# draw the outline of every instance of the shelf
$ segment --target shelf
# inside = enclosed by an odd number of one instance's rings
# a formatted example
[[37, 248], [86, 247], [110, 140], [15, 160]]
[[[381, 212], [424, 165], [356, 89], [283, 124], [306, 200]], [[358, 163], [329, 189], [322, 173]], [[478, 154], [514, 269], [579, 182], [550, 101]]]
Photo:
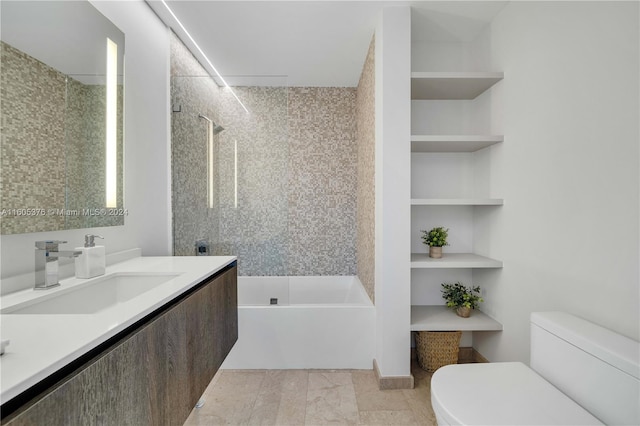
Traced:
[[502, 135], [411, 135], [411, 152], [474, 152], [497, 143], [503, 142], [504, 138]]
[[503, 328], [502, 324], [477, 309], [471, 311], [471, 315], [468, 319], [457, 316], [455, 312], [443, 305], [437, 306], [423, 306], [413, 305], [411, 308], [411, 331], [501, 331]]
[[504, 74], [499, 72], [411, 72], [411, 100], [453, 100], [474, 99], [499, 81], [503, 79]]
[[443, 253], [442, 258], [438, 259], [430, 258], [427, 253], [411, 253], [411, 268], [502, 268], [502, 262], [497, 260], [470, 253]]
[[422, 199], [411, 199], [411, 205], [422, 206], [451, 206], [455, 205], [470, 206], [479, 206], [504, 205], [504, 199], [497, 199], [489, 198], [485, 199], [475, 198], [447, 199], [420, 198]]

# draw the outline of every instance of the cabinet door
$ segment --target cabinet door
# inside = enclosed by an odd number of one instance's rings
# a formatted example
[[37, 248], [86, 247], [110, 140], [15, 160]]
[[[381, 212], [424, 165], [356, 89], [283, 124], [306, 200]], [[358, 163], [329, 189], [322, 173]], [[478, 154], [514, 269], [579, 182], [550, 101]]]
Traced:
[[39, 397], [2, 424], [21, 425], [182, 425], [237, 339], [237, 269], [233, 267], [209, 281], [188, 297], [101, 353]]
[[189, 392], [195, 404], [203, 393], [237, 339], [237, 268], [232, 268], [214, 279], [207, 285], [187, 299], [184, 304], [186, 313], [186, 331], [188, 352], [187, 363], [188, 375], [191, 379]]
[[8, 422], [12, 426], [23, 425], [128, 425], [160, 424], [164, 423], [159, 416], [163, 416], [164, 395], [159, 396], [155, 393], [163, 390], [162, 379], [163, 363], [153, 365], [151, 361], [157, 357], [149, 352], [162, 352], [163, 341], [153, 341], [159, 334], [154, 331], [164, 329], [166, 319], [162, 316], [101, 354], [85, 366], [48, 391], [36, 402]]

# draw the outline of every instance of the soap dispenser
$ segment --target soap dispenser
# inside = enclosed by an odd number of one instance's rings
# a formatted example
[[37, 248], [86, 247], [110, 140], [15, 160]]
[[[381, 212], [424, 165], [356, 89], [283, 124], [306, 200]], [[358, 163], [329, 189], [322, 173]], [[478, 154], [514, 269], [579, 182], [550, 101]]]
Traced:
[[94, 239], [99, 238], [103, 239], [103, 237], [98, 235], [86, 234], [84, 247], [75, 248], [76, 250], [83, 251], [81, 255], [75, 258], [75, 272], [76, 278], [90, 278], [102, 275], [105, 273], [106, 266], [105, 257], [105, 246], [96, 246]]

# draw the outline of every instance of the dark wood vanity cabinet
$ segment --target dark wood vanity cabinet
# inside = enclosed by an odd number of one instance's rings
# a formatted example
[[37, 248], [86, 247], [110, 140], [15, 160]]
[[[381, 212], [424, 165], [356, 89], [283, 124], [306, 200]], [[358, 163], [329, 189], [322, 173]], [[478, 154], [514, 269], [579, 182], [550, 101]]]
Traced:
[[236, 341], [238, 334], [237, 305], [237, 269], [235, 263], [205, 281], [184, 295], [119, 335], [72, 372], [41, 392], [1, 422], [12, 425], [182, 425]]

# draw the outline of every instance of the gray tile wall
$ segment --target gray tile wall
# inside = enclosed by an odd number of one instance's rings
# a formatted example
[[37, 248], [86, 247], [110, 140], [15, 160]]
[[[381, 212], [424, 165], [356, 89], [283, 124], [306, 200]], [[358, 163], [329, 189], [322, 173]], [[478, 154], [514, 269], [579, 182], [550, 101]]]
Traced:
[[354, 88], [302, 88], [289, 89], [289, 119], [290, 139], [289, 172], [289, 251], [290, 275], [356, 275], [356, 213], [357, 167], [356, 122], [355, 116], [356, 92]]
[[[220, 134], [220, 204], [219, 243], [216, 247], [216, 253], [224, 254], [233, 253], [238, 255], [241, 275], [289, 275], [288, 243], [291, 236], [288, 227], [288, 159], [290, 154], [287, 117], [288, 89], [284, 87], [234, 87], [235, 92], [250, 112], [245, 112], [229, 91], [223, 90], [221, 113], [222, 124], [227, 129]], [[235, 204], [235, 187], [234, 152], [237, 146], [237, 208]]]
[[[0, 42], [1, 56], [0, 80], [2, 113], [0, 191], [0, 209], [39, 208], [65, 208], [65, 133], [64, 129], [65, 101], [65, 75], [5, 43]], [[64, 229], [64, 216], [41, 215], [32, 217], [20, 216], [5, 216], [0, 218], [1, 234], [50, 231]]]
[[[106, 93], [104, 85], [86, 85], [68, 77], [67, 89], [66, 126], [66, 208], [75, 211], [86, 209], [100, 209], [105, 207], [106, 175], [106, 162], [105, 147], [106, 129], [104, 125], [106, 118]], [[65, 229], [123, 225], [125, 215], [67, 215]], [[117, 136], [117, 177], [117, 207], [123, 207], [123, 126], [119, 126]], [[118, 120], [122, 123], [123, 111], [123, 88], [120, 84], [118, 88]]]
[[[86, 91], [86, 86], [72, 79], [68, 79], [67, 90], [66, 115], [67, 119], [65, 124], [66, 138], [71, 142], [66, 144], [66, 160], [71, 164], [83, 165], [85, 161], [85, 152], [84, 145], [85, 135], [82, 114], [86, 107], [85, 97]], [[66, 175], [67, 180], [66, 184], [68, 191], [66, 195], [66, 206], [70, 209], [82, 208], [85, 204], [86, 200], [86, 196], [82, 189], [85, 185], [86, 173], [85, 166], [71, 168]], [[65, 218], [66, 222], [70, 227], [79, 228], [84, 224], [85, 218], [81, 216], [69, 216]]]
[[[45, 208], [63, 209], [80, 211], [84, 208], [103, 208], [105, 204], [105, 97], [104, 86], [82, 84], [6, 43], [0, 42], [2, 67], [0, 73], [2, 116], [0, 191], [0, 209]], [[120, 225], [124, 224], [124, 215], [111, 216], [63, 215], [48, 214], [35, 216], [5, 216], [0, 219], [0, 234], [52, 231], [65, 229]], [[123, 206], [123, 128], [119, 126], [117, 137], [118, 151], [118, 206]], [[120, 124], [123, 116], [123, 88], [119, 85], [118, 110]]]
[[[171, 90], [174, 107], [179, 107], [182, 111], [172, 113], [172, 196], [174, 247], [174, 255], [193, 255], [195, 251], [195, 241], [203, 239], [211, 242], [216, 240], [218, 235], [219, 211], [218, 202], [214, 203], [214, 209], [209, 209], [207, 203], [207, 121], [198, 117], [199, 113], [219, 122], [216, 110], [211, 104], [216, 98], [218, 89], [210, 78], [173, 76], [171, 83]], [[216, 162], [214, 193], [217, 198], [220, 185], [217, 181], [219, 163]], [[214, 150], [219, 148], [219, 136], [214, 136]]]
[[[172, 112], [171, 146], [172, 152], [172, 201], [174, 248], [174, 255], [195, 255], [195, 241], [203, 239], [213, 243], [217, 241], [219, 232], [219, 204], [215, 202], [213, 210], [207, 207], [207, 122], [197, 116], [201, 114], [220, 123], [219, 110], [221, 91], [197, 61], [173, 33], [170, 40], [171, 58], [171, 94], [172, 110], [181, 112]], [[215, 174], [214, 197], [218, 199], [220, 184], [218, 178], [220, 162], [216, 162]], [[219, 136], [214, 136], [214, 150], [219, 150]], [[220, 157], [216, 151], [216, 158]]]
[[[181, 105], [182, 112], [173, 114], [172, 124], [174, 242], [176, 255], [193, 255], [195, 239], [205, 237], [211, 242], [213, 254], [238, 254], [240, 275], [343, 275], [356, 273], [356, 204], [357, 184], [356, 89], [345, 88], [234, 87], [235, 92], [250, 112], [246, 113], [227, 89], [217, 88], [210, 79], [200, 78], [204, 71], [175, 35], [172, 40], [172, 97], [174, 106]], [[226, 129], [216, 137], [217, 154], [216, 169], [218, 203], [214, 209], [206, 209], [206, 125], [197, 121], [198, 111], [207, 111], [211, 118]], [[237, 178], [237, 207], [235, 191]], [[237, 172], [234, 160], [237, 153]]]
[[374, 56], [375, 48], [375, 39], [372, 39], [357, 89], [357, 103], [356, 107], [357, 125], [357, 134], [356, 132], [358, 162], [357, 167], [357, 179], [358, 183], [357, 198], [357, 263], [358, 275], [372, 301], [374, 301], [375, 277], [375, 60]]

